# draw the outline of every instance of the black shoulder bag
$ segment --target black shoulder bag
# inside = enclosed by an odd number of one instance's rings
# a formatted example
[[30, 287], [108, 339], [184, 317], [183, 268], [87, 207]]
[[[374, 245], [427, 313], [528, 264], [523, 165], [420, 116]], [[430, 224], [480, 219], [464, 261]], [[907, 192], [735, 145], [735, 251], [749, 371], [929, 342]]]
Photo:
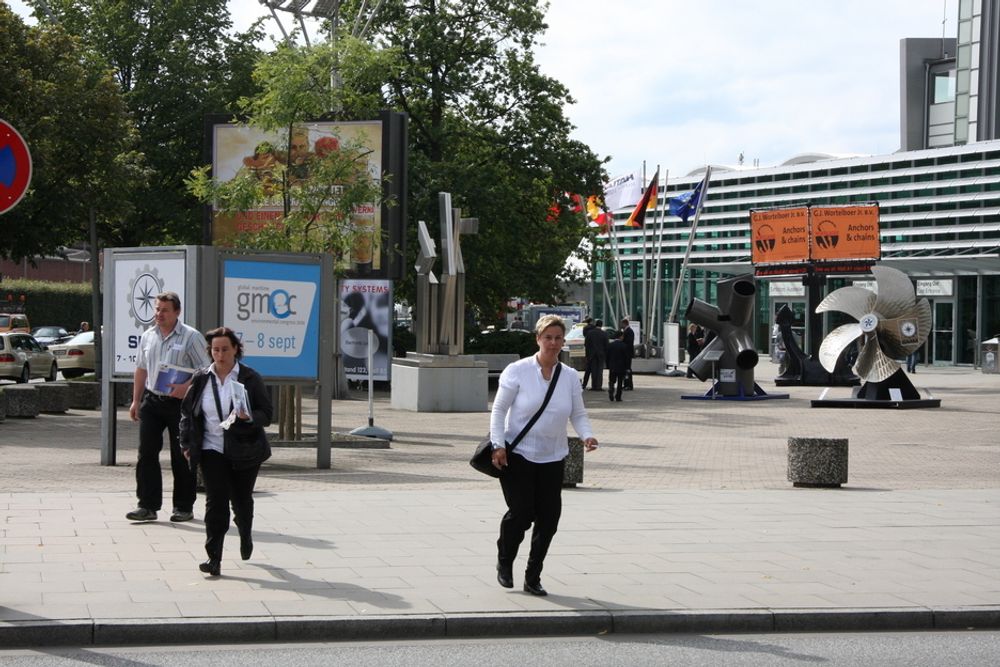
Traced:
[[[470, 465], [479, 472], [498, 479], [503, 472], [492, 464], [492, 454], [493, 448], [490, 436], [488, 436], [478, 444], [470, 461]], [[553, 393], [561, 371], [562, 364], [557, 362], [550, 384], [541, 406], [511, 443], [505, 443], [508, 454], [512, 452], [542, 414], [547, 406]]]

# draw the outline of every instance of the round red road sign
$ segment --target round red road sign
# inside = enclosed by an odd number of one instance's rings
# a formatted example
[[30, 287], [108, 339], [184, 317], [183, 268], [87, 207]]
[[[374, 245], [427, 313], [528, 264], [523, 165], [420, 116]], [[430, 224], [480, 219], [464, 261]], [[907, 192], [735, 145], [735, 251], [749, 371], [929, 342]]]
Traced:
[[25, 194], [30, 183], [32, 172], [32, 163], [27, 144], [15, 128], [4, 120], [0, 119], [0, 214], [7, 212], [17, 204]]

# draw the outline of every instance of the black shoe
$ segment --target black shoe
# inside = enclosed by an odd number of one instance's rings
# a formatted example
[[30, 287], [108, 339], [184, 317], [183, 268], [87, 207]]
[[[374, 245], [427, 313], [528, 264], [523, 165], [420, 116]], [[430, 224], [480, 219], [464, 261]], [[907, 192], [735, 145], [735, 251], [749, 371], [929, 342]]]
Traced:
[[241, 558], [245, 561], [250, 559], [252, 555], [253, 551], [253, 543], [251, 537], [244, 538], [246, 539], [241, 538], [240, 549]]
[[609, 401], [612, 401], [612, 403], [615, 399], [613, 395], [609, 394]]
[[198, 565], [201, 572], [208, 574], [211, 576], [220, 576], [221, 572], [221, 564], [219, 560], [214, 559], [210, 559]]
[[172, 513], [170, 517], [170, 522], [184, 522], [189, 521], [193, 519], [193, 511], [184, 511], [174, 508]]
[[540, 581], [532, 583], [525, 581], [523, 588], [524, 591], [535, 596], [548, 596], [547, 591], [543, 587]]
[[513, 582], [512, 567], [506, 567], [499, 563], [497, 564], [497, 580], [500, 585], [505, 588], [513, 588]]
[[623, 401], [621, 397], [617, 397], [615, 400], [619, 402]]
[[131, 511], [126, 514], [126, 519], [130, 521], [140, 522], [151, 521], [155, 521], [157, 517], [157, 513], [154, 511], [146, 509], [138, 506], [135, 510]]

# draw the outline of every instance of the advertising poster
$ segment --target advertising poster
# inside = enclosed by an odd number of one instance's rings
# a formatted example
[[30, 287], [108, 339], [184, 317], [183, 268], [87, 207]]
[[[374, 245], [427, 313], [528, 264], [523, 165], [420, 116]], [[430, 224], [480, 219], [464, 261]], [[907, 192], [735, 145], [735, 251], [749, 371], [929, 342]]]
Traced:
[[184, 308], [186, 304], [185, 285], [185, 259], [181, 256], [177, 258], [114, 259], [114, 320], [112, 324], [113, 334], [113, 374], [131, 376], [136, 368], [140, 337], [154, 322], [156, 295], [165, 291], [174, 291], [180, 296], [182, 308], [180, 320], [184, 321]]
[[245, 362], [267, 378], [291, 378], [314, 379], [318, 377], [319, 349], [319, 295], [322, 266], [318, 264], [286, 263], [262, 261], [224, 260], [223, 312], [223, 323], [235, 331], [243, 343]]
[[[290, 164], [288, 171], [291, 178], [308, 178], [309, 160], [314, 156], [338, 150], [341, 145], [359, 145], [370, 151], [367, 157], [368, 174], [378, 182], [382, 174], [382, 123], [378, 121], [354, 122], [314, 122], [296, 126], [292, 132], [290, 151], [287, 134], [267, 133], [255, 128], [229, 124], [214, 125], [212, 174], [220, 182], [228, 182], [241, 173], [250, 173], [266, 185], [280, 178], [273, 172], [276, 164]], [[275, 187], [274, 197], [258, 209], [230, 215], [213, 213], [212, 237], [215, 244], [226, 244], [228, 238], [243, 232], [258, 231], [281, 217], [283, 210], [280, 188]], [[351, 220], [361, 233], [349, 259], [351, 264], [376, 270], [381, 268], [381, 242], [383, 227], [381, 207], [371, 205], [357, 209]]]
[[374, 331], [373, 380], [387, 382], [390, 378], [390, 366], [392, 354], [392, 333], [393, 313], [392, 282], [387, 280], [344, 279], [340, 281], [340, 345], [346, 377], [353, 380], [368, 380], [368, 357], [369, 331]]
[[751, 256], [753, 264], [763, 264], [805, 262], [809, 257], [809, 212], [806, 207], [770, 210], [756, 210], [750, 212], [751, 228]]
[[875, 205], [855, 206], [811, 207], [811, 229], [812, 233], [811, 256], [813, 260], [821, 261], [875, 260], [880, 259], [879, 208]]

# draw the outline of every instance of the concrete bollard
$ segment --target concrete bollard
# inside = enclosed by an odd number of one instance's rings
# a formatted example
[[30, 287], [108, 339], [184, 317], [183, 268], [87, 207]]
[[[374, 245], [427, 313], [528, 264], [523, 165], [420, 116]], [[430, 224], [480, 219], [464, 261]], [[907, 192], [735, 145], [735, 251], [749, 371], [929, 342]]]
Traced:
[[583, 482], [584, 460], [584, 446], [582, 441], [577, 437], [568, 437], [569, 454], [565, 460], [563, 483], [564, 487], [574, 487], [578, 484]]
[[39, 413], [39, 403], [37, 390], [34, 385], [25, 384], [4, 387], [3, 395], [7, 417], [35, 418]]
[[69, 408], [70, 388], [64, 383], [58, 382], [48, 383], [36, 385], [39, 412], [52, 414], [61, 413], [65, 413]]
[[69, 388], [69, 408], [83, 410], [96, 410], [100, 408], [102, 401], [102, 387], [99, 382], [71, 381], [66, 383]]
[[839, 487], [848, 481], [848, 439], [826, 438], [810, 438], [788, 437], [788, 458], [787, 479], [797, 487]]

